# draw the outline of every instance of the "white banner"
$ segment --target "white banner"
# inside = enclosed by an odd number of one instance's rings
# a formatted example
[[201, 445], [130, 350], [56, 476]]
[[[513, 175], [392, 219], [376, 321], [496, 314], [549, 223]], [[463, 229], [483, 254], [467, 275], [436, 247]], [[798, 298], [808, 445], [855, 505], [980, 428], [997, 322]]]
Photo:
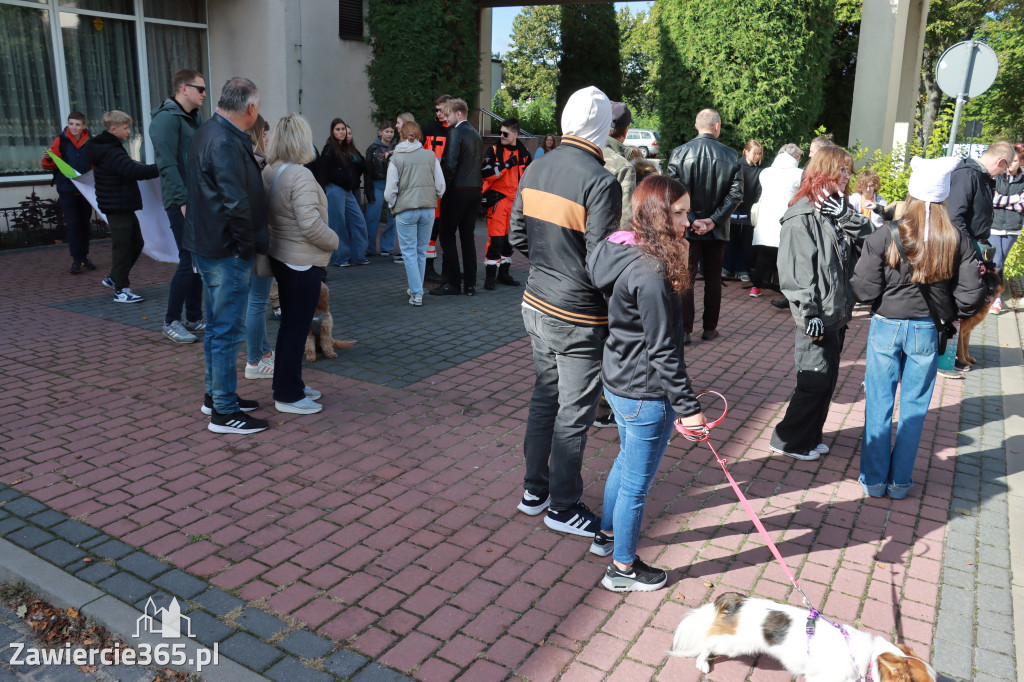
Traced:
[[[163, 204], [159, 178], [138, 181], [144, 207], [136, 213], [144, 240], [143, 253], [153, 259], [162, 262], [179, 263], [178, 251]], [[71, 180], [104, 221], [109, 222], [97, 205], [93, 171], [89, 171]]]

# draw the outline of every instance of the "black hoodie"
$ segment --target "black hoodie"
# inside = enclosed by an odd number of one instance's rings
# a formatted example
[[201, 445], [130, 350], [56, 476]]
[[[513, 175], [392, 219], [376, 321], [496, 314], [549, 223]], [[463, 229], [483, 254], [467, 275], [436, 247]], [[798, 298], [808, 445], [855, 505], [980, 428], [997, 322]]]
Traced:
[[608, 298], [609, 336], [604, 347], [602, 365], [602, 380], [606, 389], [616, 395], [634, 400], [669, 399], [677, 416], [686, 417], [702, 412], [693, 392], [684, 362], [682, 296], [672, 288], [664, 276], [660, 264], [643, 255], [638, 246], [620, 243], [628, 232], [617, 232], [608, 239], [600, 241], [588, 259], [588, 270], [593, 283]]

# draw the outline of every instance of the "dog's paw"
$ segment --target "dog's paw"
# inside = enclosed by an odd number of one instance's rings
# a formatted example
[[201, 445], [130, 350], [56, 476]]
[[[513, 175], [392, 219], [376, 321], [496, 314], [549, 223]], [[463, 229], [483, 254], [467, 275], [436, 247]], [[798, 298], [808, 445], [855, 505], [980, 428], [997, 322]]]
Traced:
[[330, 348], [326, 348], [323, 353], [324, 357], [328, 359], [334, 359], [338, 357], [336, 353], [332, 350]]
[[311, 353], [306, 352], [305, 356], [306, 360], [311, 363], [316, 361], [317, 357], [315, 352]]
[[967, 364], [972, 365], [976, 364], [978, 362], [976, 358], [968, 356], [967, 359]]

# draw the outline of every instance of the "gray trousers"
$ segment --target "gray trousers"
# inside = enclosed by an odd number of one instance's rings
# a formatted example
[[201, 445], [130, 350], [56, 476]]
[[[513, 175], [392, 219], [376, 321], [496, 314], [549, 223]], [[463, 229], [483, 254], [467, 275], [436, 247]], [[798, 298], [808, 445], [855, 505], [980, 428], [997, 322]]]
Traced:
[[551, 494], [551, 510], [567, 510], [580, 500], [583, 488], [581, 469], [588, 431], [595, 419], [598, 398], [601, 391], [600, 371], [604, 342], [608, 335], [607, 327], [577, 326], [542, 313], [532, 308], [522, 307], [525, 328], [531, 337], [536, 376], [526, 429], [524, 448], [526, 467], [524, 486], [527, 491], [542, 498]]

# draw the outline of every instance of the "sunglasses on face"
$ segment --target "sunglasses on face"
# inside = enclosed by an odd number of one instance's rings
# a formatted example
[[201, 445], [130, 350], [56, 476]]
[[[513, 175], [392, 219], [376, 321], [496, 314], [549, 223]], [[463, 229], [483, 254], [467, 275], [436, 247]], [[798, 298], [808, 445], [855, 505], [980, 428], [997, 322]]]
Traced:
[[190, 87], [196, 89], [198, 93], [203, 94], [206, 92], [206, 87], [204, 86], [195, 85], [191, 84], [186, 84], [187, 87]]
[[500, 137], [510, 137], [511, 133], [506, 131], [501, 131], [500, 133]]

